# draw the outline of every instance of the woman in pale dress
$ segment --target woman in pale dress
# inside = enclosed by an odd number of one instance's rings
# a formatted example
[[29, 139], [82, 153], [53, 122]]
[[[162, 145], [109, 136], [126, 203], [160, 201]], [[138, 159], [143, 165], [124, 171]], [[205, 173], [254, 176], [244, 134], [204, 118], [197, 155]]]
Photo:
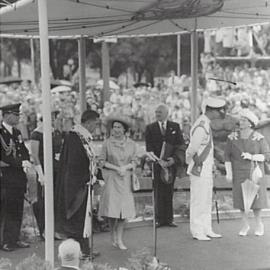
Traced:
[[262, 236], [264, 233], [264, 226], [261, 217], [261, 210], [264, 208], [268, 208], [267, 189], [266, 180], [264, 176], [264, 161], [270, 159], [270, 151], [266, 140], [263, 135], [256, 131], [254, 128], [258, 122], [258, 118], [253, 112], [248, 109], [243, 109], [240, 111], [239, 128], [239, 132], [234, 132], [228, 136], [227, 144], [225, 150], [225, 157], [226, 177], [229, 182], [232, 182], [233, 192], [233, 204], [235, 209], [240, 209], [242, 217], [242, 227], [239, 233], [240, 236], [246, 236], [250, 229], [248, 218], [248, 213], [245, 212], [242, 191], [241, 184], [247, 179], [251, 179], [251, 167], [253, 161], [261, 168], [262, 176], [258, 181], [259, 186], [258, 195], [254, 200], [251, 206], [255, 217], [255, 236]]
[[137, 147], [134, 141], [128, 138], [126, 135], [130, 126], [129, 122], [120, 117], [111, 117], [106, 121], [111, 129], [111, 135], [108, 139], [104, 141], [101, 152], [100, 159], [102, 168], [102, 172], [105, 184], [100, 203], [99, 215], [108, 218], [111, 230], [112, 245], [122, 250], [126, 250], [127, 248], [123, 242], [123, 236], [125, 223], [125, 219], [134, 218], [136, 214], [135, 209], [135, 205], [131, 185], [132, 170], [135, 170], [137, 155]]

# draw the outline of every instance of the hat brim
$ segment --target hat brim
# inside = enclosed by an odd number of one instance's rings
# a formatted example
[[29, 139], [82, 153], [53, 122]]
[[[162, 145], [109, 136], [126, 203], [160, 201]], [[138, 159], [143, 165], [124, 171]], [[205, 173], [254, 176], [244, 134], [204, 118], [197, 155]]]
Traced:
[[123, 117], [119, 116], [111, 116], [107, 117], [105, 121], [108, 128], [112, 128], [112, 124], [115, 122], [119, 122], [122, 123], [129, 128], [133, 127], [132, 126], [132, 125], [131, 121]]

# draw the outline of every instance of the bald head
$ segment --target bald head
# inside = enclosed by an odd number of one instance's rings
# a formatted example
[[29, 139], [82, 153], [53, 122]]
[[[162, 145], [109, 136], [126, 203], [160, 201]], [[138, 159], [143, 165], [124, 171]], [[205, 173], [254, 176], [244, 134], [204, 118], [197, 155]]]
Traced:
[[65, 240], [59, 245], [58, 250], [58, 255], [61, 260], [62, 265], [69, 266], [76, 266], [76, 268], [79, 264], [79, 260], [81, 252], [80, 245], [78, 242], [72, 239], [69, 239]]
[[169, 111], [168, 108], [165, 104], [162, 104], [158, 105], [158, 106], [155, 111], [156, 119], [158, 121], [163, 121], [167, 120], [168, 115]]

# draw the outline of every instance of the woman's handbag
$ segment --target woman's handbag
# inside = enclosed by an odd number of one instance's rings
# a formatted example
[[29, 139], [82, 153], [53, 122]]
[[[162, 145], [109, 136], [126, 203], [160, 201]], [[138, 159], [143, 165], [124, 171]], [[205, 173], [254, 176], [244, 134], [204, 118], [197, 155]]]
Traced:
[[133, 192], [140, 190], [140, 183], [138, 178], [135, 172], [133, 171], [132, 170], [131, 177], [131, 187]]
[[260, 180], [263, 176], [263, 174], [257, 162], [251, 162], [251, 180], [256, 184], [258, 184]]

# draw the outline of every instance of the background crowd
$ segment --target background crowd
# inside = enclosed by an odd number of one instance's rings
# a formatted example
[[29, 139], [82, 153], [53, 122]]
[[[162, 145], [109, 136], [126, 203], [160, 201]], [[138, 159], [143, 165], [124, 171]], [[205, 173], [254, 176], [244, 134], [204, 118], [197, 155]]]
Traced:
[[[110, 99], [104, 103], [104, 108], [101, 107], [101, 100], [102, 90], [94, 87], [87, 89], [86, 97], [87, 105], [92, 109], [98, 111], [101, 115], [101, 120], [96, 130], [95, 139], [102, 140], [106, 135], [106, 129], [103, 120], [109, 115], [113, 113], [124, 114], [133, 124], [131, 134], [134, 139], [139, 140], [143, 140], [145, 126], [154, 120], [154, 109], [159, 103], [164, 102], [169, 106], [170, 110], [169, 115], [170, 119], [180, 124], [183, 130], [184, 134], [189, 135], [191, 106], [190, 97], [191, 81], [191, 77], [183, 74], [180, 78], [172, 72], [166, 77], [158, 80], [156, 86], [152, 87], [145, 84], [136, 87], [126, 88], [121, 86], [111, 90]], [[232, 114], [236, 114], [243, 103], [257, 114], [260, 119], [264, 119], [270, 117], [270, 96], [269, 92], [270, 76], [270, 69], [266, 69], [251, 67], [247, 64], [223, 67], [214, 61], [215, 60], [207, 55], [202, 55], [201, 59], [202, 67], [202, 71], [199, 76], [199, 82], [198, 89], [199, 97], [198, 108], [202, 99], [212, 94], [219, 95], [226, 97], [228, 104], [228, 112]], [[32, 86], [31, 82], [24, 81], [23, 83], [0, 84], [0, 104], [4, 104], [21, 102], [23, 114], [21, 120], [21, 129], [25, 138], [27, 139], [39, 121], [41, 114], [41, 89]], [[74, 122], [78, 122], [80, 111], [78, 92], [70, 90], [71, 91], [52, 93], [52, 110], [56, 110], [60, 112], [57, 118], [56, 125], [58, 129], [64, 132], [69, 130], [72, 126]], [[210, 78], [216, 78], [228, 81], [226, 82], [213, 80]], [[230, 83], [235, 81], [236, 85]]]

